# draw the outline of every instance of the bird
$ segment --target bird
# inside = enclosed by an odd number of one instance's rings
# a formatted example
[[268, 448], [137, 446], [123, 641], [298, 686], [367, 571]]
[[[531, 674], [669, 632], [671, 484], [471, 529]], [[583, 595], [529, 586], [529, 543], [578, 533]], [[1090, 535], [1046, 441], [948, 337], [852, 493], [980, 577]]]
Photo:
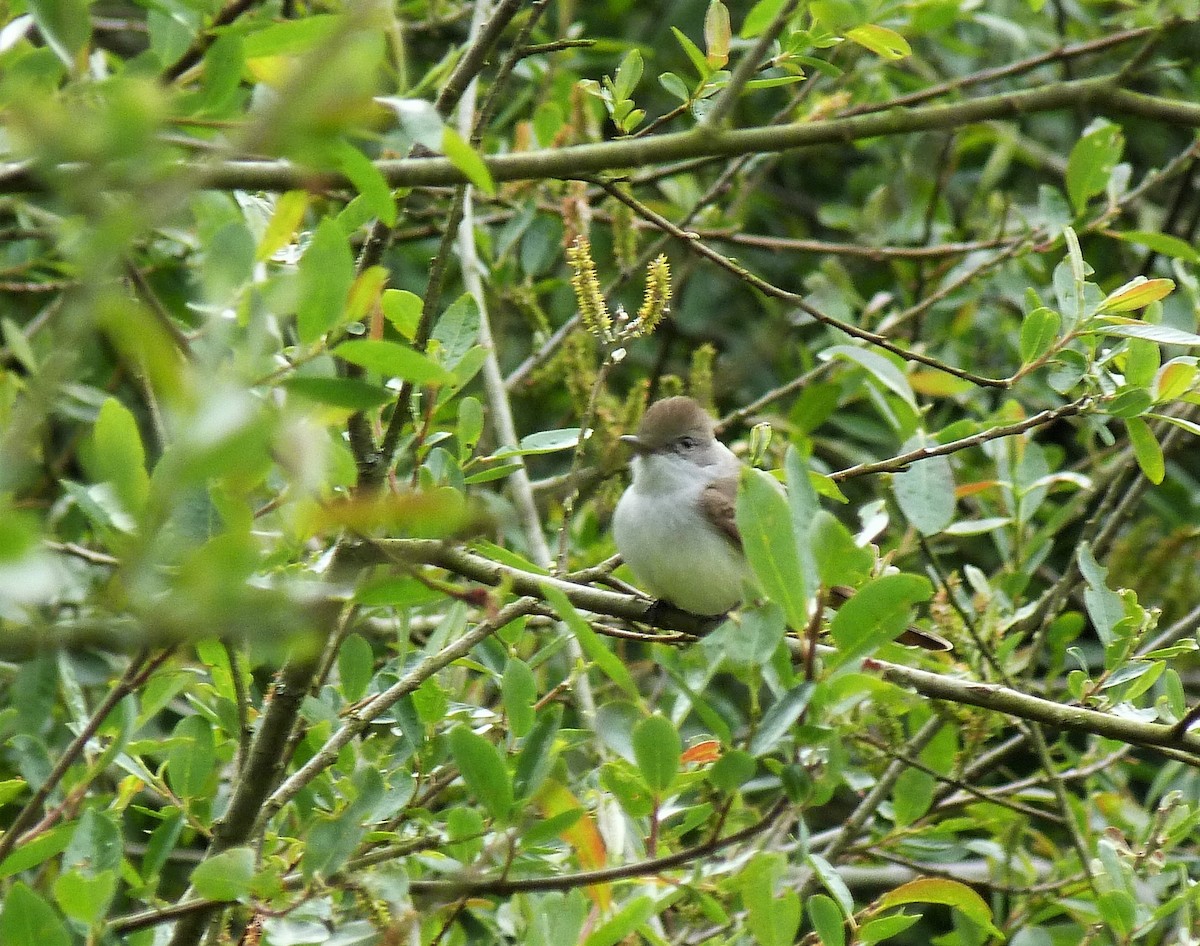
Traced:
[[[715, 420], [694, 397], [674, 396], [657, 401], [647, 409], [636, 433], [618, 438], [632, 450], [632, 481], [621, 497], [614, 512], [612, 531], [619, 553], [643, 586], [657, 598], [689, 614], [715, 618], [726, 614], [744, 600], [754, 584], [735, 517], [738, 482], [745, 464], [715, 436]], [[949, 642], [933, 633], [910, 627], [897, 638], [899, 642], [932, 650], [951, 650]], [[841, 586], [830, 589], [830, 597], [846, 600], [854, 591]]]

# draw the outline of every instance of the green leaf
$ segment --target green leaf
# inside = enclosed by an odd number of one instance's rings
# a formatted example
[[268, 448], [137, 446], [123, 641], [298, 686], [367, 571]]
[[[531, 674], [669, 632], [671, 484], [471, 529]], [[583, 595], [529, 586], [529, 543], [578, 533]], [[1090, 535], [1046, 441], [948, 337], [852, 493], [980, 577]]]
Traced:
[[331, 14], [319, 14], [306, 17], [272, 23], [251, 33], [244, 40], [246, 58], [258, 58], [272, 56], [294, 56], [309, 52], [344, 26], [343, 17]]
[[1124, 608], [1120, 597], [1107, 586], [1107, 569], [1098, 563], [1093, 554], [1089, 543], [1085, 542], [1078, 547], [1077, 558], [1081, 573], [1088, 586], [1084, 593], [1085, 608], [1101, 641], [1106, 647], [1113, 639], [1113, 630], [1124, 615]]
[[656, 714], [640, 721], [634, 728], [632, 735], [633, 750], [638, 767], [647, 785], [656, 795], [661, 796], [670, 788], [679, 769], [682, 747], [677, 729], [666, 717]]
[[284, 381], [282, 386], [290, 393], [311, 401], [349, 410], [362, 411], [388, 403], [395, 399], [395, 394], [386, 388], [350, 378], [306, 377], [293, 377]]
[[808, 898], [807, 909], [809, 918], [823, 946], [844, 946], [845, 942], [844, 918], [833, 899], [823, 894], [816, 894]]
[[474, 733], [467, 726], [461, 725], [450, 731], [449, 744], [455, 761], [471, 794], [483, 803], [494, 819], [500, 822], [506, 822], [513, 809], [513, 790], [506, 765], [498, 749], [487, 739]]
[[926, 772], [913, 768], [908, 768], [901, 773], [894, 786], [892, 796], [895, 821], [898, 827], [910, 825], [928, 811], [933, 799], [935, 784], [933, 777]]
[[556, 430], [542, 431], [523, 437], [516, 447], [508, 446], [502, 447], [485, 459], [491, 461], [518, 456], [547, 454], [573, 448], [578, 444], [581, 428], [565, 428]]
[[[949, 458], [945, 456], [934, 456], [914, 463], [906, 470], [893, 476], [892, 485], [899, 506], [910, 523], [926, 536], [938, 534], [953, 520], [956, 503], [954, 478]], [[904, 445], [905, 451], [924, 445], [924, 439], [913, 439]]]
[[81, 56], [91, 39], [92, 27], [87, 2], [83, 0], [28, 0], [27, 7], [38, 27], [39, 32], [46, 43], [69, 68], [74, 69], [82, 65]]
[[1163, 452], [1149, 425], [1139, 417], [1125, 418], [1124, 422], [1136, 460], [1145, 477], [1156, 485], [1161, 483], [1165, 476], [1165, 464]]
[[1122, 387], [1107, 404], [1107, 412], [1112, 416], [1120, 418], [1133, 418], [1145, 413], [1152, 404], [1153, 399], [1149, 391], [1143, 388], [1135, 387]]
[[22, 842], [0, 865], [0, 880], [41, 864], [60, 853], [69, 845], [76, 827], [75, 823], [66, 823], [58, 826], [27, 842]]
[[1194, 246], [1183, 239], [1155, 231], [1127, 231], [1118, 233], [1107, 233], [1124, 241], [1142, 245], [1156, 253], [1180, 259], [1195, 265], [1200, 265], [1200, 254]]
[[914, 393], [908, 380], [900, 369], [886, 357], [874, 351], [850, 345], [837, 345], [829, 348], [822, 352], [822, 358], [842, 358], [858, 364], [862, 367], [886, 388], [894, 393], [910, 406], [916, 409], [916, 401]]
[[481, 322], [481, 316], [477, 303], [470, 293], [464, 293], [446, 310], [439, 319], [432, 333], [432, 340], [438, 343], [440, 350], [439, 359], [449, 370], [454, 370], [476, 344], [479, 338]]
[[1077, 213], [1082, 213], [1091, 197], [1104, 191], [1123, 150], [1124, 140], [1121, 127], [1103, 120], [1094, 124], [1073, 146], [1068, 159], [1066, 174], [1066, 189], [1072, 205]]
[[753, 756], [749, 753], [739, 749], [729, 749], [708, 769], [708, 780], [720, 791], [731, 793], [750, 781], [757, 770], [757, 765]]
[[830, 625], [830, 632], [837, 646], [837, 653], [830, 662], [830, 666], [841, 666], [868, 654], [879, 646], [892, 640], [903, 631], [909, 619], [911, 608], [917, 603], [928, 600], [932, 593], [931, 584], [923, 576], [898, 573], [874, 578], [861, 587], [835, 614]]
[[807, 601], [804, 588], [804, 577], [788, 502], [777, 481], [762, 471], [745, 466], [740, 477], [736, 510], [736, 522], [742, 538], [745, 555], [756, 577], [769, 598], [781, 606], [790, 625], [794, 628], [803, 628], [807, 623]]
[[89, 873], [116, 869], [120, 867], [122, 856], [122, 844], [121, 831], [114, 816], [109, 813], [90, 808], [85, 810], [78, 823], [63, 857], [63, 867], [80, 867]]
[[881, 57], [890, 60], [899, 60], [912, 54], [911, 47], [906, 39], [895, 31], [879, 25], [868, 24], [848, 30], [845, 35], [849, 39]]
[[537, 700], [537, 686], [536, 681], [528, 665], [517, 657], [510, 657], [505, 667], [501, 682], [501, 694], [512, 734], [519, 738], [525, 736], [533, 727], [535, 720], [534, 704]]
[[53, 886], [55, 900], [66, 915], [71, 919], [90, 926], [106, 915], [117, 887], [117, 874], [115, 870], [109, 870], [98, 873], [88, 873], [78, 870], [66, 870], [57, 877]]
[[898, 914], [892, 916], [873, 919], [863, 924], [857, 932], [858, 938], [864, 946], [870, 946], [891, 938], [906, 930], [922, 918], [922, 914]]
[[848, 888], [834, 867], [821, 856], [814, 853], [808, 856], [808, 861], [814, 872], [823, 885], [836, 901], [842, 914], [847, 917], [854, 915], [854, 905], [853, 898]]
[[1171, 344], [1185, 346], [1200, 346], [1200, 335], [1195, 334], [1163, 325], [1145, 323], [1132, 321], [1111, 324], [1099, 323], [1091, 330], [1104, 335], [1132, 338], [1145, 339], [1162, 344]]
[[640, 51], [634, 48], [623, 59], [616, 73], [614, 83], [614, 92], [616, 97], [621, 100], [629, 99], [639, 82], [643, 73], [643, 61]]
[[7, 892], [3, 901], [3, 912], [0, 916], [0, 942], [7, 946], [70, 946], [72, 940], [66, 927], [50, 905], [23, 882], [17, 882]]
[[584, 652], [601, 671], [635, 701], [639, 695], [632, 677], [622, 661], [611, 652], [582, 616], [578, 612], [562, 590], [550, 584], [543, 584], [542, 589], [546, 599], [575, 635]]
[[173, 743], [167, 754], [167, 775], [172, 790], [181, 797], [187, 799], [197, 798], [205, 793], [210, 777], [214, 776], [215, 762], [215, 749], [211, 725], [204, 716], [193, 715], [184, 717], [176, 726], [172, 734]]
[[784, 461], [785, 480], [793, 534], [798, 556], [801, 591], [806, 603], [815, 593], [821, 582], [813, 547], [813, 528], [815, 519], [820, 509], [819, 501], [813, 482], [813, 473], [808, 468], [794, 444], [789, 444]]
[[459, 400], [457, 419], [456, 436], [460, 444], [463, 459], [470, 455], [482, 435], [484, 427], [484, 411], [481, 402], [475, 397], [467, 396]]
[[423, 309], [423, 301], [421, 297], [409, 291], [396, 289], [386, 289], [382, 294], [380, 302], [383, 313], [399, 334], [411, 341], [415, 336]]
[[713, 71], [708, 64], [705, 56], [695, 44], [683, 33], [673, 25], [671, 29], [673, 34], [696, 70], [701, 80], [707, 80]]
[[758, 0], [749, 11], [744, 19], [739, 34], [741, 38], [746, 39], [754, 38], [763, 32], [775, 19], [787, 0]]
[[1158, 345], [1145, 339], [1130, 339], [1127, 345], [1124, 368], [1124, 375], [1127, 384], [1136, 388], [1148, 388], [1153, 384], [1161, 364], [1161, 351]]
[[363, 199], [371, 213], [389, 226], [394, 226], [397, 219], [397, 206], [390, 186], [373, 162], [354, 146], [345, 141], [340, 141], [335, 146], [335, 155], [339, 168], [349, 179]]
[[1061, 325], [1061, 318], [1057, 311], [1044, 307], [1039, 307], [1028, 314], [1022, 322], [1019, 347], [1022, 362], [1027, 364], [1039, 358], [1049, 351], [1058, 338]]
[[819, 510], [814, 517], [812, 528], [813, 550], [822, 586], [830, 587], [842, 584], [856, 586], [869, 576], [873, 563], [873, 556], [869, 550], [857, 545], [848, 529], [831, 514], [824, 510]]
[[519, 799], [527, 799], [535, 793], [551, 769], [555, 754], [555, 742], [561, 725], [563, 710], [561, 705], [556, 704], [537, 713], [534, 725], [525, 737], [516, 761], [513, 782], [515, 796]]
[[774, 893], [783, 865], [782, 854], [759, 854], [750, 861], [737, 879], [743, 903], [748, 913], [748, 927], [759, 946], [791, 946], [795, 941], [801, 918], [801, 905], [799, 895], [790, 890], [780, 897], [775, 897]]
[[374, 655], [370, 644], [359, 633], [350, 633], [343, 642], [338, 652], [338, 669], [343, 697], [349, 702], [356, 702], [365, 695], [374, 673]]
[[440, 386], [453, 382], [455, 376], [427, 356], [402, 344], [383, 340], [356, 339], [341, 343], [333, 350], [333, 354], [347, 361], [389, 377], [397, 377], [421, 386]]
[[295, 190], [283, 193], [276, 201], [274, 209], [256, 249], [255, 258], [256, 262], [263, 262], [269, 259], [292, 240], [303, 219], [310, 198], [306, 191]]
[[615, 915], [592, 932], [584, 942], [584, 946], [616, 946], [647, 923], [654, 916], [668, 904], [666, 900], [661, 901], [661, 906], [656, 905], [656, 900], [644, 895], [635, 898], [619, 910]]
[[772, 705], [763, 716], [746, 750], [753, 756], [757, 757], [772, 751], [788, 732], [807, 706], [813, 694], [814, 684], [806, 681], [791, 689]]
[[1118, 313], [1140, 309], [1164, 298], [1174, 290], [1175, 284], [1173, 280], [1166, 278], [1149, 279], [1143, 276], [1137, 276], [1106, 296], [1097, 310], [1098, 313]]
[[453, 165], [476, 187], [489, 196], [495, 196], [496, 187], [489, 170], [481, 155], [451, 127], [444, 128], [441, 150]]
[[907, 883], [883, 895], [875, 904], [876, 910], [883, 910], [909, 903], [935, 903], [945, 905], [957, 910], [989, 934], [1004, 939], [1003, 934], [993, 925], [991, 912], [987, 904], [973, 889], [958, 881], [936, 878], [921, 878]]
[[326, 218], [319, 226], [298, 267], [298, 292], [300, 301], [297, 313], [297, 332], [301, 342], [305, 344], [316, 342], [328, 331], [341, 323], [350, 288], [354, 277], [354, 263], [346, 237], [338, 223], [332, 218]]
[[234, 847], [205, 860], [192, 872], [191, 881], [200, 896], [223, 902], [235, 901], [249, 895], [255, 871], [255, 853], [251, 847]]
[[1154, 382], [1155, 401], [1169, 401], [1180, 397], [1192, 388], [1200, 371], [1194, 357], [1174, 358], [1158, 370]]
[[131, 412], [115, 398], [109, 398], [102, 404], [91, 438], [91, 451], [87, 465], [95, 479], [112, 483], [119, 499], [127, 510], [136, 514], [143, 508], [149, 493], [150, 480], [146, 470], [146, 457], [136, 420]]
[[675, 74], [670, 72], [664, 72], [658, 77], [660, 85], [670, 94], [681, 101], [686, 103], [691, 100], [691, 92], [681, 78]]

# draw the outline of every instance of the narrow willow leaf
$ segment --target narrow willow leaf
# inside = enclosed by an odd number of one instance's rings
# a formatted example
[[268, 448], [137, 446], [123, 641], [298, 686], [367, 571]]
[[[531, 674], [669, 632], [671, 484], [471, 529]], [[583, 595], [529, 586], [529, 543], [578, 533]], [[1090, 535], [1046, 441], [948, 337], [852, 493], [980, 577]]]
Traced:
[[742, 472], [737, 499], [736, 520], [748, 562], [767, 596], [782, 607], [789, 623], [794, 628], [803, 628], [807, 622], [807, 602], [805, 597], [803, 572], [787, 500], [777, 482], [766, 473], [747, 467]]
[[1144, 475], [1154, 484], [1160, 484], [1165, 476], [1165, 464], [1163, 452], [1149, 425], [1139, 417], [1131, 417], [1124, 420], [1125, 425], [1136, 460]]
[[249, 847], [234, 847], [205, 860], [192, 873], [191, 882], [201, 896], [218, 901], [234, 901], [249, 894], [255, 870], [255, 851]]

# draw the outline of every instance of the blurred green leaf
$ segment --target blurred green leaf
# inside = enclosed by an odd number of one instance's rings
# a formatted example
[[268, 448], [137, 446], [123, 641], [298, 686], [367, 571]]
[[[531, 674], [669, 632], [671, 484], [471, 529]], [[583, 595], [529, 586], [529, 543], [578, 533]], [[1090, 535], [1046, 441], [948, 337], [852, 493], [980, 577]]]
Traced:
[[464, 174], [471, 183], [489, 196], [495, 196], [496, 187], [489, 170], [481, 155], [452, 128], [446, 127], [443, 132], [441, 150], [455, 167]]
[[991, 911], [984, 900], [972, 889], [959, 881], [937, 878], [923, 878], [908, 882], [884, 894], [875, 904], [876, 909], [881, 910], [910, 903], [936, 903], [945, 905], [957, 910], [992, 936], [1003, 937], [993, 924]]
[[513, 809], [513, 789], [506, 765], [500, 753], [492, 743], [471, 731], [468, 727], [460, 725], [451, 731], [449, 738], [450, 749], [471, 794], [485, 806], [495, 820], [502, 823], [507, 821]]
[[438, 386], [452, 382], [452, 375], [444, 368], [420, 352], [398, 343], [382, 340], [356, 339], [340, 343], [332, 352], [340, 358], [386, 376], [398, 378], [420, 385]]
[[537, 686], [535, 678], [526, 663], [515, 657], [511, 657], [505, 667], [501, 683], [501, 691], [505, 709], [513, 735], [519, 738], [529, 733], [533, 726], [536, 718], [534, 706], [537, 700]]
[[884, 59], [897, 60], [912, 55], [912, 49], [905, 38], [893, 30], [879, 25], [868, 24], [850, 29], [846, 33], [846, 38], [860, 45]]
[[1165, 462], [1162, 449], [1148, 424], [1139, 417], [1128, 417], [1123, 421], [1139, 467], [1148, 480], [1156, 485], [1162, 483], [1165, 476]]
[[633, 748], [639, 769], [648, 786], [656, 795], [661, 796], [669, 790], [679, 770], [682, 747], [677, 729], [668, 719], [659, 715], [652, 715], [640, 721], [633, 729]]
[[17, 882], [7, 891], [0, 916], [0, 941], [7, 946], [70, 946], [72, 940], [66, 927], [48, 903], [38, 894], [22, 882]]
[[1090, 198], [1103, 192], [1124, 148], [1124, 137], [1120, 126], [1102, 121], [1095, 124], [1081, 136], [1072, 148], [1067, 162], [1066, 179], [1066, 189], [1072, 205], [1077, 213], [1082, 213]]
[[249, 895], [255, 869], [255, 853], [250, 847], [235, 847], [206, 859], [192, 872], [191, 881], [199, 895], [217, 901], [234, 901]]
[[819, 938], [822, 946], [844, 946], [846, 941], [843, 917], [833, 899], [823, 894], [816, 894], [808, 898], [807, 907], [808, 915]]
[[299, 307], [297, 311], [297, 331], [302, 343], [310, 344], [341, 323], [354, 274], [354, 264], [347, 241], [340, 227], [332, 218], [326, 218], [319, 226], [299, 265]]

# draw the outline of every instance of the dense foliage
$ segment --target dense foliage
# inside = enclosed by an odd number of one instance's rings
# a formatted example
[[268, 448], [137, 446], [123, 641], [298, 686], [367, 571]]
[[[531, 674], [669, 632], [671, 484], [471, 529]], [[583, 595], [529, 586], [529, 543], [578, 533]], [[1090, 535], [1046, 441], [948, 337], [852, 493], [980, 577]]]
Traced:
[[[1200, 621], [1197, 316], [1200, 311], [1200, 4], [1193, 0], [824, 0], [751, 3], [509, 0], [6, 0], [0, 7], [0, 745], [0, 944], [96, 944], [763, 944], [1200, 943]], [[635, 594], [606, 528], [624, 479], [621, 443], [651, 399], [685, 391], [714, 409], [722, 436], [748, 461], [736, 512], [763, 595], [699, 640], [696, 619]], [[951, 654], [912, 652], [891, 642], [911, 619], [954, 641]], [[857, 589], [836, 614], [823, 607], [831, 585]]]

